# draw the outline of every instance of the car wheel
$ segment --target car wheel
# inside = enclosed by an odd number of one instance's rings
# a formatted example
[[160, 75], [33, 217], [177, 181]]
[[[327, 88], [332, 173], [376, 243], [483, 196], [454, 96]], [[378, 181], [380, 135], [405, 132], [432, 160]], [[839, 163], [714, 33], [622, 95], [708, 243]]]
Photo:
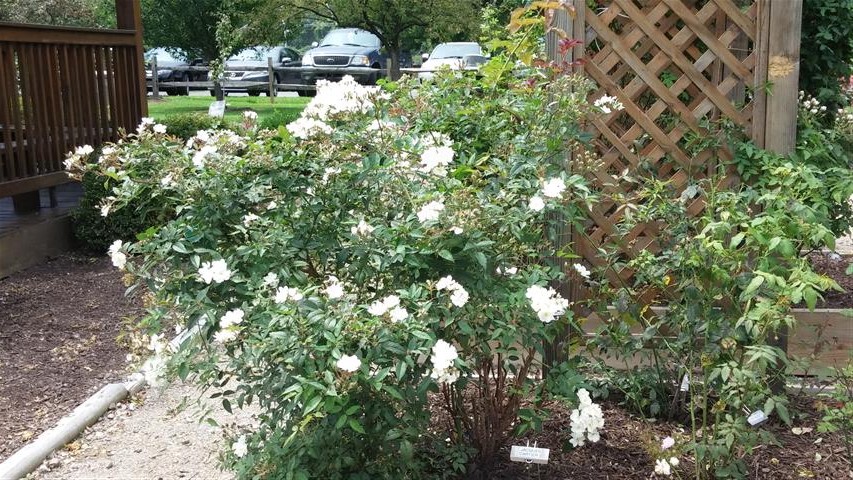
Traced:
[[256, 90], [249, 90], [247, 92], [249, 96], [256, 97], [260, 96], [261, 92], [262, 91]]

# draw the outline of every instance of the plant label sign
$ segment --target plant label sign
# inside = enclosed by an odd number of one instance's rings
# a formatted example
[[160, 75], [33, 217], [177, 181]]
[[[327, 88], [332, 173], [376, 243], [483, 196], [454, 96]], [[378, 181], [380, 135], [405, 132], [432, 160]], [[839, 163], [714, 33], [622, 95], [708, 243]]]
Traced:
[[226, 106], [224, 101], [215, 101], [210, 105], [208, 113], [210, 117], [221, 118], [224, 116]]
[[752, 426], [755, 426], [760, 424], [767, 420], [768, 418], [765, 413], [761, 410], [756, 410], [749, 415], [747, 419], [748, 423]]
[[548, 464], [550, 450], [545, 448], [540, 448], [515, 445], [511, 447], [510, 460], [516, 462], [543, 464]]

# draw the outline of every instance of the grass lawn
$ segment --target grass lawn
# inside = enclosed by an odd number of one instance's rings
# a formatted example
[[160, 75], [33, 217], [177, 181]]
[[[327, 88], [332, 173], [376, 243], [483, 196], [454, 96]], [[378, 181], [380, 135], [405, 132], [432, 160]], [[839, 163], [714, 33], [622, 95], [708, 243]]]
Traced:
[[[270, 103], [269, 97], [240, 97], [228, 96], [226, 100], [226, 110], [225, 119], [229, 121], [241, 121], [242, 112], [246, 110], [253, 110], [259, 114], [259, 123], [263, 123], [264, 119], [281, 119], [284, 124], [296, 118], [310, 99], [297, 97], [275, 97], [275, 103]], [[148, 100], [149, 116], [161, 121], [172, 114], [199, 113], [206, 114], [210, 105], [213, 101], [213, 97], [178, 96], [174, 97], [166, 97], [156, 101]]]

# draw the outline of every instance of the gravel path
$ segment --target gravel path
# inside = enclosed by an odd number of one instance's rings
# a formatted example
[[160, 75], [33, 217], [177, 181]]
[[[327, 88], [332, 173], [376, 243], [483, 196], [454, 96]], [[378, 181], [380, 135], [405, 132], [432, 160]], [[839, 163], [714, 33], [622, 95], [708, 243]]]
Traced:
[[843, 255], [853, 255], [853, 230], [846, 236], [842, 237], [837, 240], [836, 245], [836, 252]]
[[233, 425], [248, 426], [251, 422], [251, 412], [234, 408], [234, 415], [224, 412], [219, 403], [208, 399], [206, 394], [200, 401], [198, 390], [187, 384], [174, 384], [161, 392], [150, 390], [130, 403], [120, 405], [76, 440], [44, 463], [30, 478], [44, 480], [165, 480], [181, 479], [220, 480], [232, 479], [234, 475], [218, 470], [218, 452], [223, 440], [223, 429], [199, 422], [203, 410], [210, 409], [209, 415], [224, 427]]

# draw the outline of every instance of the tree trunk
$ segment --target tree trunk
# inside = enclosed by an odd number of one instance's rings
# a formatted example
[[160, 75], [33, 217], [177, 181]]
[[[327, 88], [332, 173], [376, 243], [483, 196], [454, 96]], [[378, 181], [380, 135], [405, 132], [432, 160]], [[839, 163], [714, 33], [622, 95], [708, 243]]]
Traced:
[[390, 58], [388, 64], [388, 71], [387, 75], [390, 80], [395, 81], [399, 79], [401, 75], [400, 70], [400, 59], [401, 49], [399, 45], [395, 45], [388, 48]]

